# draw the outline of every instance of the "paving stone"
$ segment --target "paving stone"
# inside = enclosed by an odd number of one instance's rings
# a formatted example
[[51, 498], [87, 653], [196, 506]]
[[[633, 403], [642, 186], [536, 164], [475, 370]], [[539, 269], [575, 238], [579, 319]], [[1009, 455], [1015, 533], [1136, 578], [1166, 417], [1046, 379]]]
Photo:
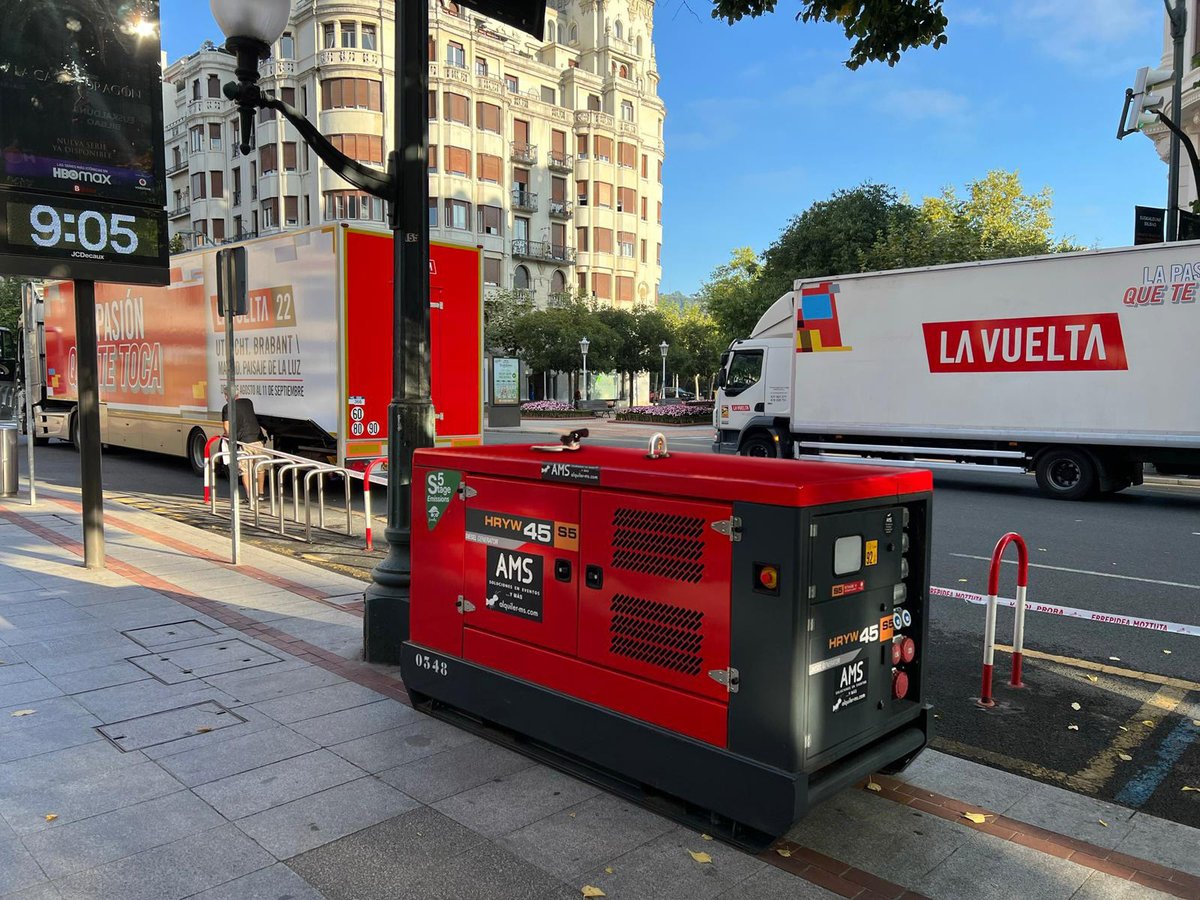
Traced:
[[277, 721], [286, 724], [362, 705], [384, 699], [382, 695], [368, 688], [348, 682], [255, 703], [254, 707]]
[[46, 882], [34, 887], [8, 894], [3, 894], [3, 900], [61, 900], [62, 895], [53, 884]]
[[1200, 829], [1136, 812], [1129, 821], [1130, 831], [1116, 847], [1119, 852], [1168, 867], [1178, 869], [1200, 877]]
[[93, 621], [88, 614], [59, 599], [44, 599], [20, 604], [0, 604], [0, 621], [6, 621], [16, 628], [21, 629], [37, 626], [59, 623], [73, 623]]
[[[480, 739], [463, 730], [420, 714], [414, 713], [416, 720], [406, 725], [336, 745], [332, 748], [334, 752], [367, 771], [378, 772], [463, 745], [480, 743]], [[394, 701], [388, 701], [403, 709], [409, 709]]]
[[1009, 900], [1014, 897], [1071, 897], [1084, 883], [1094, 871], [1072, 862], [985, 834], [972, 833], [971, 840], [921, 878], [903, 882], [911, 889], [931, 897], [971, 897], [980, 900]]
[[244, 720], [236, 713], [213, 701], [204, 701], [116, 722], [97, 729], [122, 750], [138, 750], [169, 742], [200, 733], [205, 729], [210, 732], [243, 724]]
[[50, 680], [65, 693], [73, 695], [146, 680], [152, 678], [149, 674], [126, 661], [51, 676]]
[[[29, 729], [40, 727], [52, 721], [85, 721], [93, 724], [96, 720], [94, 715], [71, 697], [59, 696], [45, 699], [32, 704], [12, 704], [0, 709], [0, 746], [4, 745], [3, 740]], [[16, 712], [20, 712], [26, 709], [33, 709], [33, 714], [21, 716], [12, 716]]]
[[965, 844], [975, 833], [968, 829], [934, 816], [902, 808], [893, 802], [856, 788], [848, 788], [821, 804], [791, 829], [786, 836], [801, 845], [896, 883], [908, 885], [925, 874]]
[[239, 639], [229, 639], [194, 646], [163, 650], [155, 653], [131, 658], [131, 662], [168, 684], [173, 684], [200, 679], [208, 676], [255, 668], [281, 661], [281, 657], [250, 645], [247, 641]]
[[[14, 792], [0, 799], [0, 812], [17, 834], [26, 835], [129, 806], [178, 791], [182, 786], [150, 761], [80, 777], [69, 781], [53, 782]], [[54, 813], [59, 817], [53, 823], [45, 821], [47, 813]]]
[[141, 751], [150, 759], [159, 760], [176, 754], [198, 749], [211, 749], [226, 741], [256, 732], [278, 728], [279, 724], [251, 707], [245, 706], [237, 706], [230, 711], [243, 720], [234, 726], [218, 729], [204, 733], [195, 733], [179, 739], [146, 747]]
[[194, 791], [228, 819], [239, 819], [362, 777], [363, 771], [327, 750], [319, 749], [313, 752], [255, 768], [249, 771], [197, 786]]
[[93, 727], [100, 723], [95, 717], [89, 716], [85, 718], [47, 719], [37, 724], [18, 730], [7, 731], [0, 734], [0, 763], [23, 759], [96, 741], [98, 737]]
[[160, 766], [170, 772], [182, 783], [191, 787], [245, 772], [318, 749], [318, 745], [281, 725], [246, 734], [239, 734], [212, 746], [201, 747], [162, 757], [157, 760]]
[[380, 773], [380, 778], [405, 793], [425, 803], [432, 803], [473, 788], [497, 778], [508, 776], [538, 765], [527, 757], [490, 743], [480, 746], [472, 742], [429, 756], [407, 762], [403, 765]]
[[787, 871], [768, 865], [727, 891], [718, 895], [721, 900], [833, 900], [840, 896]]
[[[424, 900], [463, 900], [467, 898], [483, 898], [502, 897], [506, 900], [544, 900], [550, 896], [561, 897], [567, 886], [552, 875], [492, 843], [483, 843], [468, 853], [455, 856], [422, 873], [405, 887], [407, 897]], [[579, 888], [575, 887], [572, 896], [580, 897]]]
[[28, 626], [17, 628], [0, 629], [0, 638], [6, 644], [10, 646], [66, 641], [72, 637], [89, 636], [95, 633], [97, 625], [94, 619], [88, 619]]
[[74, 780], [143, 763], [147, 760], [142, 753], [124, 753], [90, 729], [92, 739], [87, 743], [0, 764], [0, 799], [17, 795], [45, 785]]
[[1135, 882], [1094, 870], [1077, 892], [1071, 896], [1071, 900], [1163, 900], [1165, 895], [1153, 889], [1140, 885]]
[[136, 641], [148, 649], [156, 651], [180, 644], [208, 638], [215, 638], [219, 635], [216, 630], [194, 619], [193, 619], [125, 631], [126, 636]]
[[[767, 866], [763, 863], [736, 849], [714, 841], [703, 841], [698, 833], [681, 827], [674, 827], [671, 831], [605, 864], [614, 870], [609, 875], [603, 866], [581, 876], [575, 881], [600, 887], [612, 898], [633, 897], [660, 900], [700, 900], [719, 896]], [[689, 854], [689, 850], [706, 852], [713, 858], [711, 863], [699, 864]]]
[[578, 876], [675, 829], [675, 823], [613, 795], [599, 794], [580, 804], [532, 823], [499, 839], [499, 845], [564, 880], [570, 881]]
[[24, 848], [19, 840], [14, 837], [0, 839], [0, 895], [5, 896], [23, 889], [32, 887], [46, 881], [46, 877], [31, 854]]
[[[37, 670], [47, 677], [52, 678], [57, 675], [121, 663], [129, 656], [136, 655], [136, 651], [131, 651], [124, 647], [119, 646], [59, 654], [37, 654], [26, 658]], [[31, 647], [39, 648], [43, 645], [30, 645], [24, 648], [27, 653]]]
[[1021, 776], [928, 749], [897, 777], [911, 784], [1001, 814], [1006, 814], [1016, 802], [1033, 790], [1035, 783]]
[[24, 838], [24, 844], [49, 878], [54, 879], [123, 858], [224, 824], [221, 815], [189, 791], [184, 790], [159, 798], [57, 827]]
[[[541, 766], [536, 766], [508, 776], [499, 776], [474, 788], [459, 793], [433, 804], [434, 808], [484, 835], [493, 836], [507, 834], [540, 819], [577, 804], [599, 793], [598, 789], [557, 771]], [[487, 748], [487, 744], [480, 744], [481, 756]]]
[[[1132, 829], [1129, 821], [1133, 814], [1133, 810], [1071, 792], [1051, 785], [1036, 784], [1010, 807], [1004, 814], [1013, 819], [1050, 830], [1112, 850], [1129, 835]], [[1101, 825], [1100, 820], [1107, 822], [1107, 827]]]
[[96, 900], [119, 897], [123, 900], [180, 900], [212, 887], [224, 884], [273, 864], [270, 856], [233, 825], [225, 825], [59, 880], [57, 884], [66, 900]]
[[369, 776], [294, 801], [238, 821], [237, 826], [281, 860], [337, 839], [417, 807], [417, 802], [373, 777]]
[[79, 703], [106, 722], [113, 722], [148, 715], [205, 701], [212, 701], [228, 707], [236, 706], [236, 699], [200, 681], [192, 681], [180, 684], [163, 684], [155, 680], [148, 680], [112, 686], [73, 695]]
[[323, 687], [346, 683], [346, 679], [330, 671], [314, 666], [307, 662], [289, 657], [281, 650], [276, 650], [277, 654], [285, 656], [283, 661], [252, 670], [206, 677], [205, 682], [236, 698], [240, 703], [252, 703], [279, 698]]
[[[21, 662], [11, 662], [0, 665], [0, 685], [7, 685], [39, 679], [43, 677], [40, 672], [27, 663]], [[3, 657], [3, 652], [0, 652], [0, 657]]]
[[440, 863], [463, 854], [475, 852], [487, 839], [427, 807], [417, 808], [292, 858], [287, 864], [331, 900], [389, 900], [402, 896], [414, 896], [423, 875]]
[[101, 605], [106, 605], [151, 597], [159, 599], [162, 595], [155, 591], [139, 586], [129, 586], [118, 588], [97, 588], [88, 590], [82, 589], [63, 592], [62, 597], [63, 601], [77, 608], [85, 608]]
[[55, 684], [43, 677], [9, 684], [0, 684], [0, 707], [8, 707], [14, 705], [30, 705], [51, 697], [62, 696], [63, 692]]
[[193, 896], [190, 900], [324, 900], [324, 896], [283, 863], [278, 863]]
[[295, 731], [325, 746], [340, 744], [373, 735], [429, 718], [393, 699], [385, 699], [372, 703], [292, 723], [290, 727]]

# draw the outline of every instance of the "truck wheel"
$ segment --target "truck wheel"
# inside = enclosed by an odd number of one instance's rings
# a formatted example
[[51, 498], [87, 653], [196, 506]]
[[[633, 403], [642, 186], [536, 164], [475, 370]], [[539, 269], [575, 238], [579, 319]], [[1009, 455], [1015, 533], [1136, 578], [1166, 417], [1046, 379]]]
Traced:
[[187, 457], [194, 474], [203, 475], [205, 466], [204, 453], [207, 442], [207, 435], [201, 428], [194, 428], [189, 435], [187, 443]]
[[1039, 488], [1048, 496], [1055, 499], [1080, 500], [1093, 494], [1097, 485], [1097, 472], [1095, 464], [1087, 453], [1073, 448], [1054, 448], [1043, 453], [1038, 459], [1036, 467], [1036, 477]]
[[742, 456], [766, 458], [774, 458], [778, 456], [776, 442], [767, 434], [756, 434], [748, 438], [743, 442], [739, 452]]
[[69, 430], [69, 442], [76, 452], [81, 452], [81, 447], [79, 429], [79, 414], [76, 412], [71, 415]]

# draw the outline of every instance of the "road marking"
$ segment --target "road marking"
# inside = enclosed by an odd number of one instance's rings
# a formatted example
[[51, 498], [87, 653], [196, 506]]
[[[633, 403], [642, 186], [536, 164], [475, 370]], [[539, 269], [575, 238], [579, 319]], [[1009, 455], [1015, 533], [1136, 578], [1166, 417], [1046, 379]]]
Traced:
[[[1200, 585], [1194, 584], [1144, 578], [1133, 576], [1056, 566], [1044, 564], [1029, 563], [1029, 567], [1077, 574], [1081, 574], [1167, 586], [1196, 590], [1200, 590]], [[952, 557], [990, 562], [992, 557], [957, 553], [950, 553]], [[1016, 560], [1006, 559], [1002, 562], [1016, 565]]]
[[[1037, 659], [1057, 663], [1062, 665], [1125, 678], [1174, 687], [1186, 691], [1200, 692], [1200, 683], [1158, 674], [1143, 672], [1075, 658], [1042, 652], [1025, 648], [1022, 653], [1026, 659]], [[1007, 653], [1012, 653], [1012, 646], [996, 644], [995, 650]]]
[[[1178, 707], [1185, 697], [1187, 692], [1174, 687], [1164, 685], [1139, 708], [1125, 724], [1125, 731], [1119, 731], [1110, 745], [1096, 754], [1088, 764], [1075, 775], [1073, 780], [1089, 793], [1096, 794], [1111, 780], [1120, 761], [1118, 754], [1122, 752], [1130, 755], [1148, 739], [1162, 721]], [[1152, 721], [1152, 726], [1144, 725], [1145, 721]]]
[[1115, 802], [1139, 808], [1143, 806], [1157, 790], [1183, 754], [1200, 736], [1200, 730], [1189, 718], [1182, 718], [1158, 748], [1156, 761], [1128, 782], [1114, 798]]
[[935, 736], [931, 743], [933, 749], [985, 763], [1001, 769], [1022, 774], [1035, 779], [1069, 785], [1071, 776], [1066, 773], [1045, 767], [1031, 761], [1016, 758], [989, 749], [977, 747], [954, 740]]
[[[1154, 619], [1129, 617], [1121, 614], [1113, 614], [1037, 602], [1027, 602], [1026, 609], [1030, 611], [1109, 624], [1114, 624], [1167, 634], [1174, 634], [1200, 637], [1200, 625], [1168, 622]], [[985, 605], [988, 601], [987, 597], [976, 593], [943, 587], [931, 586], [929, 590], [930, 595], [962, 600], [975, 605]], [[997, 598], [997, 605], [1011, 608], [1015, 606], [1015, 600], [1010, 598]]]

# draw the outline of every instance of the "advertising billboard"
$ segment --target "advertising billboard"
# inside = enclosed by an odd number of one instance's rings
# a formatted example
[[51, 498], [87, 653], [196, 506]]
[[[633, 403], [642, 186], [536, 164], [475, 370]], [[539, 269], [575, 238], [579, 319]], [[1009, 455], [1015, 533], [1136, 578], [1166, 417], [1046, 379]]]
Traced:
[[0, 273], [158, 284], [168, 281], [158, 1], [150, 0], [22, 0], [5, 6], [0, 38]]

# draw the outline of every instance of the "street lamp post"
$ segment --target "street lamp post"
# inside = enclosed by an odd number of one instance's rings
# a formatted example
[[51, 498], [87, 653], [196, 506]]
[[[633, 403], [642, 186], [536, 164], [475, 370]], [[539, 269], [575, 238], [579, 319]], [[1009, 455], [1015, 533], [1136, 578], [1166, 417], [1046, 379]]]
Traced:
[[588, 394], [587, 359], [588, 349], [591, 342], [585, 337], [580, 340], [579, 345], [581, 351], [583, 362], [583, 389], [582, 393], [584, 401], [589, 399]]
[[666, 362], [669, 346], [665, 339], [659, 346], [662, 358], [662, 375], [660, 383], [660, 402], [665, 401], [666, 397], [665, 391], [666, 389]]

